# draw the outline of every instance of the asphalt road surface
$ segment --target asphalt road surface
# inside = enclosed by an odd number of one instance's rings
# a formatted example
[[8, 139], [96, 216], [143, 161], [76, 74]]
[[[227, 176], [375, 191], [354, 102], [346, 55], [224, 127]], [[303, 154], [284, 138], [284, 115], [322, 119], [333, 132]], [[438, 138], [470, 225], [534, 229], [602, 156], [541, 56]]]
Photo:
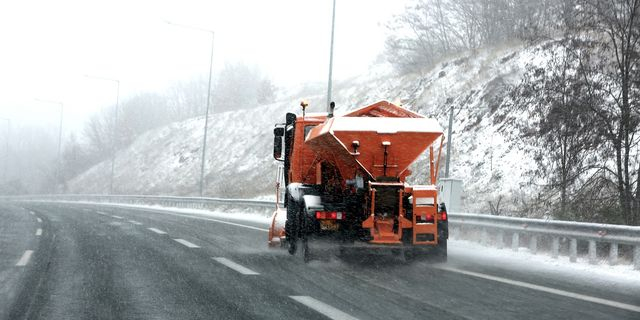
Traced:
[[222, 220], [183, 213], [134, 208], [72, 204], [35, 203], [26, 205], [0, 204], [0, 319], [640, 319], [640, 288], [625, 289], [581, 283], [547, 274], [534, 274], [471, 260], [463, 256], [450, 256], [447, 264], [435, 264], [424, 261], [408, 263], [390, 255], [366, 255], [350, 253], [343, 257], [326, 259], [305, 264], [300, 256], [289, 256], [285, 251], [266, 248], [267, 226], [255, 222]]

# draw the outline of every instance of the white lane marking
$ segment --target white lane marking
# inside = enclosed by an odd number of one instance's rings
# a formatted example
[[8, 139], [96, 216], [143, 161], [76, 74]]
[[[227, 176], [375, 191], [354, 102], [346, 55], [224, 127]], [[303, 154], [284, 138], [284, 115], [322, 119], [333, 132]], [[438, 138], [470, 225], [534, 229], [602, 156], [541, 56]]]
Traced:
[[528, 283], [484, 274], [447, 267], [437, 267], [437, 269], [458, 273], [466, 275], [503, 283], [540, 291], [558, 295], [572, 298], [595, 303], [617, 308], [636, 312], [640, 312], [640, 306], [632, 305], [619, 302], [576, 293]]
[[160, 234], [167, 234], [167, 232], [154, 228], [146, 228], [149, 230], [155, 233]]
[[[200, 217], [189, 215], [181, 214], [170, 212], [166, 212], [162, 211], [163, 214], [167, 214], [177, 216], [184, 217], [201, 220], [217, 222], [220, 223], [230, 225], [241, 227], [254, 230], [266, 232], [270, 232], [269, 231], [268, 229], [260, 228], [252, 226], [236, 223], [231, 222], [217, 219], [210, 218]], [[141, 211], [150, 211], [148, 210], [144, 210], [144, 209]], [[159, 212], [157, 211], [152, 211], [155, 212]]]
[[[217, 222], [224, 224], [231, 225], [264, 232], [269, 232], [269, 229], [256, 227], [222, 220], [210, 218], [201, 217], [190, 215], [176, 213], [165, 210], [156, 210], [131, 206], [116, 204], [101, 204], [103, 205], [108, 206], [118, 207], [136, 210], [150, 212], [166, 214], [176, 216], [184, 217], [194, 219]], [[95, 203], [85, 202], [89, 204], [93, 204]], [[66, 201], [58, 201], [63, 203]]]
[[308, 296], [289, 296], [289, 297], [306, 306], [322, 314], [331, 319], [340, 320], [356, 320], [358, 319], [342, 311], [320, 301]]
[[123, 217], [114, 215], [110, 216], [117, 219], [123, 219]]
[[135, 225], [142, 225], [142, 223], [132, 220], [127, 221]]
[[42, 229], [40, 228], [38, 228], [35, 234], [37, 236], [41, 236], [42, 234]]
[[187, 247], [192, 248], [199, 248], [201, 247], [188, 241], [183, 239], [174, 239], [174, 241], [175, 241], [182, 244]]
[[218, 262], [242, 274], [247, 275], [258, 275], [260, 274], [256, 272], [243, 266], [223, 257], [214, 257], [213, 259]]
[[16, 264], [16, 266], [25, 266], [28, 264], [33, 253], [33, 250], [26, 250], [20, 259]]
[[101, 215], [107, 216], [110, 215], [102, 211], [97, 211], [97, 213]]
[[38, 223], [42, 223], [42, 219], [41, 218], [37, 218]]

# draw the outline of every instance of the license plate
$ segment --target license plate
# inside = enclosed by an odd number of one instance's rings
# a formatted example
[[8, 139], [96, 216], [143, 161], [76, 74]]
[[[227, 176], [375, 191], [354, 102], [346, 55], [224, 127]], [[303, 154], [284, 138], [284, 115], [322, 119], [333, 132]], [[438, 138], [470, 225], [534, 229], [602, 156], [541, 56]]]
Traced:
[[339, 226], [336, 222], [335, 220], [320, 220], [320, 229], [323, 230], [333, 231], [338, 230]]

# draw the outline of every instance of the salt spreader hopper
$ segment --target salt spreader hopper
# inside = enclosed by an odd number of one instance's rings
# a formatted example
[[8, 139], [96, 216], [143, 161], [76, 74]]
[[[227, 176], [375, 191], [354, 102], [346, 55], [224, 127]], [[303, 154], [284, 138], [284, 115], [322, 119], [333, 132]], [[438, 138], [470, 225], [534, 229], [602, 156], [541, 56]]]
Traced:
[[[277, 195], [284, 188], [283, 207], [277, 206], [269, 233], [269, 245], [287, 247], [292, 255], [301, 246], [306, 261], [309, 257], [309, 243], [315, 241], [327, 242], [341, 248], [352, 246], [368, 248], [383, 248], [400, 249], [407, 258], [425, 254], [446, 261], [448, 231], [447, 214], [444, 204], [439, 204], [436, 183], [444, 136], [442, 128], [436, 121], [386, 101], [382, 101], [341, 116], [333, 116], [333, 110], [328, 114], [305, 114], [306, 103], [302, 103], [302, 116], [287, 112], [285, 124], [276, 124], [274, 131], [274, 158], [282, 163], [283, 185], [277, 184]], [[429, 152], [427, 185], [410, 185], [405, 181], [411, 174], [409, 167], [425, 151]]]

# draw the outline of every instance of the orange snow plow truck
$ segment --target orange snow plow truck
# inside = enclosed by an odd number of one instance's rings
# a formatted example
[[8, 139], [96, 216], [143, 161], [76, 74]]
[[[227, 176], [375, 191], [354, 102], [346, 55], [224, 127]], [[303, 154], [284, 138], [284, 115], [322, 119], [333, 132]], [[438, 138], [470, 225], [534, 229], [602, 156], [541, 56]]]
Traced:
[[[284, 208], [277, 205], [269, 232], [269, 246], [284, 246], [293, 255], [299, 248], [306, 262], [311, 258], [313, 243], [323, 243], [343, 251], [350, 247], [378, 249], [385, 248], [410, 259], [424, 255], [439, 261], [446, 261], [448, 232], [447, 212], [443, 203], [439, 204], [436, 183], [444, 136], [442, 128], [436, 121], [385, 101], [382, 101], [341, 116], [333, 116], [333, 102], [329, 114], [305, 114], [306, 103], [302, 103], [302, 116], [287, 112], [285, 123], [276, 124], [274, 131], [274, 158], [282, 163], [283, 185], [276, 183], [278, 198], [283, 197]], [[411, 172], [408, 168], [421, 154], [428, 150], [428, 178], [427, 185], [410, 185], [405, 182]]]

